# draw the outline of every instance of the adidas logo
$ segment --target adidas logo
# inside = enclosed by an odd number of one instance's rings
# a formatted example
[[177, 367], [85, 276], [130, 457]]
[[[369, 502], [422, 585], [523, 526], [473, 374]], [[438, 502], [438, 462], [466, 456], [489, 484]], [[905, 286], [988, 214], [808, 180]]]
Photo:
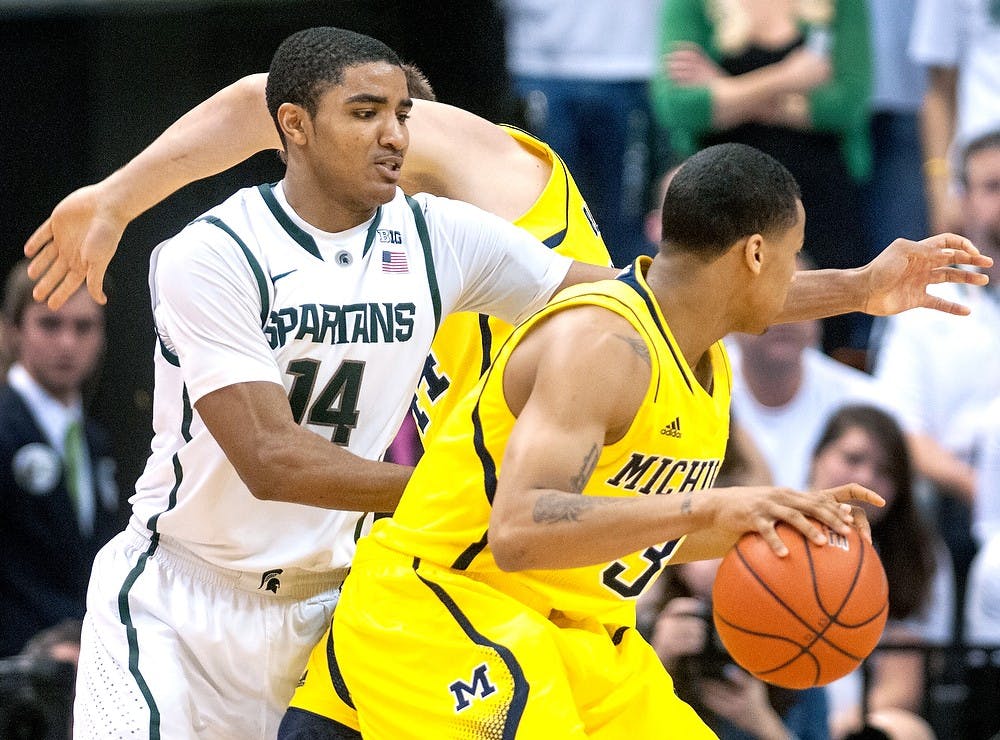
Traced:
[[682, 436], [679, 417], [676, 417], [673, 421], [660, 430], [660, 434], [677, 438]]

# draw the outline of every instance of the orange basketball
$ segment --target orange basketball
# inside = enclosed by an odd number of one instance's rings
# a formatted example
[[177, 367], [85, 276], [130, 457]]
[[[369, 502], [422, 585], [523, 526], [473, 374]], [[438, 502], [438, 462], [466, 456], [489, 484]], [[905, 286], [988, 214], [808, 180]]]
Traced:
[[718, 634], [734, 661], [749, 672], [770, 684], [797, 689], [824, 685], [851, 672], [873, 650], [881, 636], [888, 614], [888, 586], [884, 570], [876, 551], [853, 529], [846, 537], [818, 524], [829, 540], [825, 546], [817, 546], [788, 524], [778, 523], [777, 532], [790, 551], [786, 557], [778, 557], [758, 533], [746, 533], [721, 562], [713, 587], [713, 618]]

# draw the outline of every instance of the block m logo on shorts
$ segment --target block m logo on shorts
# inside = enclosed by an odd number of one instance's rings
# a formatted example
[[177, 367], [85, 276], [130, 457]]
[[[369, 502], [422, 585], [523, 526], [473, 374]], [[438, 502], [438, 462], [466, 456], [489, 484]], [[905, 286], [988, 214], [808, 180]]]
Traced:
[[484, 663], [475, 668], [472, 676], [471, 683], [467, 683], [460, 679], [449, 685], [449, 689], [454, 696], [456, 701], [455, 711], [459, 712], [467, 708], [471, 705], [470, 697], [484, 698], [498, 690], [489, 681], [487, 674], [488, 666]]

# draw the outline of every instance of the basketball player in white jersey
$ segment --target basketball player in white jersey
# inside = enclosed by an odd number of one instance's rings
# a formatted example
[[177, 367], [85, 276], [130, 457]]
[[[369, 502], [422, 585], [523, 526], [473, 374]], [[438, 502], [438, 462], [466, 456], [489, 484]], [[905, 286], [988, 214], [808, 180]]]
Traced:
[[[156, 249], [151, 262], [150, 286], [157, 339], [152, 452], [131, 500], [133, 512], [128, 528], [100, 553], [91, 578], [77, 692], [75, 725], [77, 737], [273, 738], [311, 647], [325, 631], [357, 537], [367, 530], [374, 512], [392, 512], [411, 469], [378, 462], [402, 422], [440, 317], [455, 310], [486, 311], [512, 322], [537, 309], [564, 280], [578, 281], [588, 269], [561, 258], [506, 221], [464, 203], [423, 195], [410, 199], [396, 186], [407, 143], [406, 119], [411, 107], [404, 70], [394, 52], [368, 36], [327, 28], [299, 32], [282, 43], [273, 59], [266, 99], [287, 148], [288, 172], [280, 184], [241, 190]], [[595, 268], [590, 277], [614, 274], [609, 268]]]

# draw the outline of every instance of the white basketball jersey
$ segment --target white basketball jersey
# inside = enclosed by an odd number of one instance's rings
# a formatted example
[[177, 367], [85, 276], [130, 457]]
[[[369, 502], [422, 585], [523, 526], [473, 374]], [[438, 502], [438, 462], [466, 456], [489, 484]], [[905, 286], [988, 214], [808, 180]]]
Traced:
[[265, 380], [284, 385], [295, 420], [361, 457], [380, 460], [407, 411], [440, 317], [457, 309], [487, 312], [515, 322], [540, 307], [564, 277], [570, 263], [505, 221], [463, 203], [427, 195], [408, 198], [401, 191], [368, 222], [336, 235], [320, 231], [301, 220], [287, 204], [280, 185], [243, 189], [153, 251], [150, 286], [157, 336], [152, 453], [131, 501], [134, 516], [152, 532], [169, 537], [209, 562], [228, 568], [259, 571], [295, 567], [318, 571], [350, 564], [356, 539], [370, 526], [371, 514], [335, 511], [257, 499], [249, 492], [193, 408], [206, 393], [236, 383]]

